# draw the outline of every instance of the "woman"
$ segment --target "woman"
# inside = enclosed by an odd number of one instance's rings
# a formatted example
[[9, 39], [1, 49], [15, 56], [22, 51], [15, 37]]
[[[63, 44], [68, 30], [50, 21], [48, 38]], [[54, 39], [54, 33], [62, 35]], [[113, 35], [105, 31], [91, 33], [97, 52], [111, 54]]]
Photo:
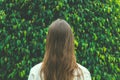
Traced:
[[44, 57], [43, 62], [40, 63], [36, 65], [30, 70], [30, 74], [29, 75], [28, 80], [91, 80], [90, 72], [84, 67], [76, 62], [76, 60], [74, 52], [74, 37], [69, 24], [64, 20], [60, 19], [58, 19], [55, 21], [50, 25], [46, 41], [46, 49]]

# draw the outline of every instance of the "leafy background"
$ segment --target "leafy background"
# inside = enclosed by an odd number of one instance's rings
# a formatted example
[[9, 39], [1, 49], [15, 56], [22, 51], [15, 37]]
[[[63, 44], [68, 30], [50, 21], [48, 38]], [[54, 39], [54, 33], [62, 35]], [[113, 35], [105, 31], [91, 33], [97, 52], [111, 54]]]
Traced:
[[77, 60], [77, 62], [81, 64], [86, 67], [90, 71], [92, 78], [92, 80], [119, 80], [120, 78], [120, 0], [55, 0], [57, 1], [51, 0], [0, 0], [0, 80], [27, 80], [29, 72], [32, 66], [42, 61], [44, 54], [44, 48], [45, 44], [46, 34], [48, 30], [48, 26], [52, 23], [51, 22], [59, 18], [65, 19], [71, 26], [74, 32], [75, 38], [75, 52]]

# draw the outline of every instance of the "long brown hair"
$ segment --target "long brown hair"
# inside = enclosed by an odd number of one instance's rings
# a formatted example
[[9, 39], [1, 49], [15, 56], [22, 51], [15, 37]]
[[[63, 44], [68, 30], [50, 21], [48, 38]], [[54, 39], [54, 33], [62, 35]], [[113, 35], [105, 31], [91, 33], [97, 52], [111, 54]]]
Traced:
[[[74, 72], [77, 68], [78, 71], [78, 65], [77, 65], [75, 56], [74, 51], [74, 37], [71, 29], [69, 24], [64, 20], [60, 19], [58, 19], [55, 21], [50, 25], [46, 41], [46, 48], [44, 57], [41, 70], [40, 73], [40, 74], [43, 74], [43, 77], [42, 80], [73, 80], [75, 75], [74, 76]], [[80, 73], [78, 73], [79, 75], [80, 77]], [[40, 76], [42, 77], [41, 75]]]

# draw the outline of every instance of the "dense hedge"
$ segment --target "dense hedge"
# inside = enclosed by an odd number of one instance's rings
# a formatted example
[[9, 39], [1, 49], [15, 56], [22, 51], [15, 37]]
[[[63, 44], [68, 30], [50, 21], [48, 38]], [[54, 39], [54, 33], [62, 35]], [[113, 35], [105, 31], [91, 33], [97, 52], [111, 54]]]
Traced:
[[120, 1], [118, 0], [84, 0], [61, 0], [57, 1], [51, 0], [0, 0], [0, 80], [27, 80], [30, 68], [36, 64], [42, 61], [44, 54], [45, 40], [48, 26], [49, 26], [51, 22], [59, 18], [65, 19], [71, 26], [74, 32], [75, 38], [75, 44], [76, 48], [75, 51], [77, 59], [78, 62], [88, 68], [91, 73], [92, 79], [93, 80], [116, 80], [120, 79], [120, 24]]

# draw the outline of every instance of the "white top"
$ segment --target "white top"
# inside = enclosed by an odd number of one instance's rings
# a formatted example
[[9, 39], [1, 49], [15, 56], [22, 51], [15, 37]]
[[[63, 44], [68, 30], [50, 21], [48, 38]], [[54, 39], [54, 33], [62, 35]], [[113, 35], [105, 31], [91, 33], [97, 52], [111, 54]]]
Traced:
[[[28, 78], [28, 80], [41, 80], [40, 76], [40, 72], [41, 66], [42, 63], [40, 63], [36, 65], [31, 68]], [[89, 71], [88, 70], [88, 69], [81, 65], [77, 63], [81, 70], [82, 70], [83, 74], [84, 80], [91, 80], [91, 76]], [[75, 80], [77, 80], [76, 76], [74, 79]], [[79, 80], [80, 80], [80, 79], [79, 78]]]

